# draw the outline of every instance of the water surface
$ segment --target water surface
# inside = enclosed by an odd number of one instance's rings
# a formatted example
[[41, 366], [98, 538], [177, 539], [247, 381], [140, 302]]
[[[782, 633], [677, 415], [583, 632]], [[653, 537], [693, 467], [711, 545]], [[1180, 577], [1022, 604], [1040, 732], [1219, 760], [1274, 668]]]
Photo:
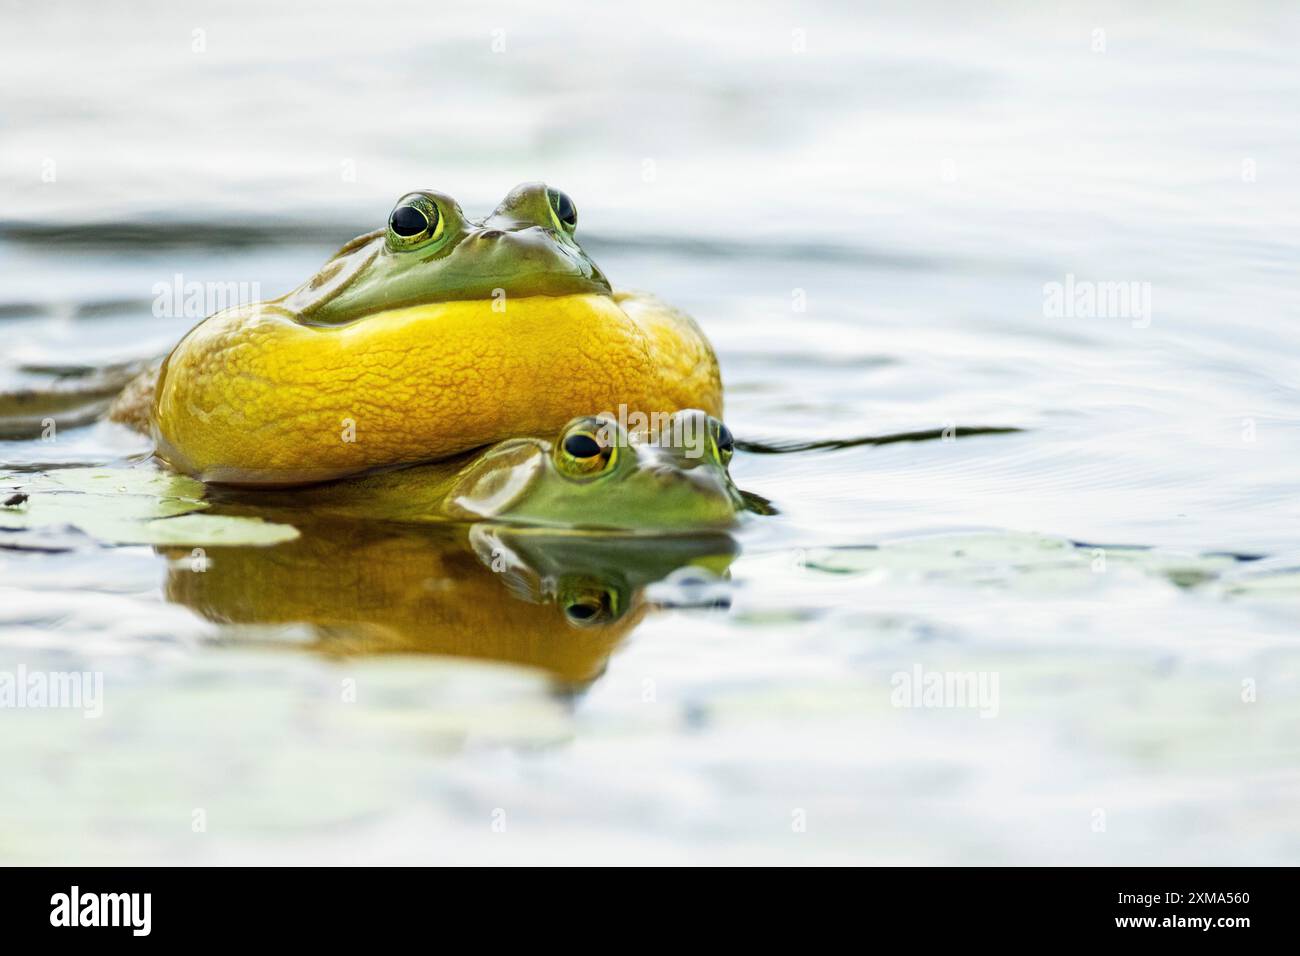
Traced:
[[[736, 456], [735, 478], [781, 510], [706, 548], [721, 579], [674, 575], [684, 556], [542, 555], [573, 575], [622, 574], [623, 614], [592, 629], [573, 626], [536, 576], [495, 574], [471, 542], [432, 532], [313, 526], [292, 547], [215, 554], [200, 578], [183, 550], [99, 549], [72, 533], [48, 537], [54, 551], [0, 549], [0, 667], [103, 672], [105, 716], [56, 711], [0, 711], [0, 857], [11, 862], [551, 862], [1296, 863], [1300, 701], [1296, 372], [1298, 12], [1284, 3], [1212, 10], [935, 5], [867, 13], [854, 4], [659, 4], [633, 25], [611, 9], [386, 7], [357, 20], [351, 4], [298, 10], [161, 4], [6, 4], [0, 75], [6, 88], [0, 236], [0, 387], [42, 387], [50, 369], [132, 362], [165, 352], [196, 317], [153, 314], [156, 283], [253, 282], [269, 297], [298, 284], [342, 241], [381, 222], [396, 197], [417, 186], [442, 188], [482, 215], [518, 180], [545, 179], [576, 197], [584, 244], [617, 285], [651, 289], [698, 317], [720, 353], [732, 431], [754, 446], [844, 442], [846, 447]], [[0, 442], [6, 469], [128, 463], [149, 444], [115, 424], [74, 422], [47, 442], [34, 433]], [[924, 672], [997, 674], [997, 710], [893, 706], [897, 675]], [[1137, 283], [1151, 294], [1149, 312], [1094, 317], [1050, 315], [1044, 286], [1068, 281]], [[878, 445], [851, 439], [975, 426], [1020, 431]], [[274, 613], [258, 601], [259, 587], [279, 589]]]

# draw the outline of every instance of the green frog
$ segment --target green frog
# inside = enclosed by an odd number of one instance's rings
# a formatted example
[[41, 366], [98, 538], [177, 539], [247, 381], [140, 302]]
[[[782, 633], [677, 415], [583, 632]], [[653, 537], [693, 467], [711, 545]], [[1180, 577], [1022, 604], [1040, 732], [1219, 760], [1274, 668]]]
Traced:
[[631, 431], [615, 419], [592, 416], [578, 417], [567, 424], [553, 441], [535, 437], [511, 438], [481, 451], [443, 461], [395, 469], [307, 488], [287, 490], [227, 491], [216, 500], [273, 509], [293, 520], [292, 512], [402, 521], [490, 521], [506, 525], [620, 532], [683, 533], [729, 528], [746, 510], [767, 510], [758, 498], [739, 491], [727, 470], [736, 444], [731, 432], [721, 421], [696, 408], [652, 420], [657, 430]]
[[180, 341], [156, 373], [128, 389], [114, 410], [115, 419], [151, 430], [160, 456], [177, 470], [206, 481], [250, 486], [310, 484], [396, 465], [446, 458], [514, 436], [548, 434], [575, 415], [595, 411], [664, 414], [691, 407], [722, 415], [722, 390], [715, 354], [693, 319], [649, 295], [615, 290], [577, 240], [578, 209], [570, 196], [540, 182], [515, 187], [493, 213], [478, 221], [467, 216], [452, 197], [429, 189], [400, 197], [385, 226], [352, 239], [300, 287], [276, 299], [227, 309], [206, 318]]

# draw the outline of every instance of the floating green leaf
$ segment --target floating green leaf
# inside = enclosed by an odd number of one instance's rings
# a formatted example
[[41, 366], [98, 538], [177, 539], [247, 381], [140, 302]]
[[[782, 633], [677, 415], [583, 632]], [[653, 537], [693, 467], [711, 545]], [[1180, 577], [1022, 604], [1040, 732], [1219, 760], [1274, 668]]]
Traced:
[[73, 467], [46, 472], [27, 474], [19, 473], [0, 476], [0, 487], [7, 487], [12, 483], [21, 485], [23, 491], [72, 491], [114, 496], [139, 495], [160, 498], [178, 498], [200, 501], [205, 497], [205, 487], [202, 482], [192, 478], [172, 474], [145, 467], [131, 468]]
[[1192, 587], [1215, 580], [1221, 572], [1237, 564], [1232, 556], [1185, 554], [1141, 547], [1077, 545], [1062, 538], [1011, 532], [976, 533], [924, 536], [883, 542], [877, 546], [815, 549], [806, 554], [804, 565], [811, 570], [834, 574], [866, 574], [877, 572], [937, 577], [974, 583], [1021, 587], [1064, 587], [1081, 584], [1110, 569], [1130, 569], [1165, 578], [1179, 587]]
[[41, 473], [0, 475], [0, 531], [74, 528], [106, 545], [249, 546], [270, 545], [298, 537], [294, 527], [253, 518], [199, 513], [209, 508], [203, 484], [197, 480], [142, 468], [67, 468]]
[[299, 536], [298, 530], [291, 525], [265, 521], [261, 518], [204, 514], [189, 514], [174, 518], [149, 521], [138, 527], [144, 534], [136, 533], [140, 540], [133, 543], [184, 546], [264, 546], [295, 539]]

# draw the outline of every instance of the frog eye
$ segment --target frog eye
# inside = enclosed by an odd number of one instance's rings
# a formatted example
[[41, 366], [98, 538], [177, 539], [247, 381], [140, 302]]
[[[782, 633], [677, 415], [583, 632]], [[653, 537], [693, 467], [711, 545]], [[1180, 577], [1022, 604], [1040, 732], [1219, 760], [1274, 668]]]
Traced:
[[611, 589], [595, 587], [575, 587], [563, 589], [567, 592], [560, 597], [564, 614], [569, 623], [578, 627], [588, 627], [608, 622], [621, 616], [618, 594]]
[[557, 464], [564, 473], [576, 477], [590, 477], [601, 474], [614, 466], [618, 450], [598, 420], [580, 420], [569, 427], [559, 441], [556, 457]]
[[417, 236], [427, 231], [430, 224], [423, 211], [413, 206], [403, 206], [395, 210], [390, 218], [390, 227], [397, 236], [407, 239]]
[[581, 433], [571, 435], [565, 440], [564, 447], [566, 453], [576, 459], [585, 459], [594, 457], [600, 454], [601, 447], [594, 437]]
[[608, 618], [611, 614], [608, 607], [597, 595], [587, 598], [575, 600], [566, 606], [564, 610], [566, 616], [571, 623], [580, 626], [588, 626]]
[[407, 249], [440, 237], [443, 232], [443, 222], [436, 203], [425, 195], [415, 194], [402, 199], [393, 210], [389, 217], [388, 234], [390, 246], [395, 249]]
[[548, 197], [553, 215], [566, 231], [572, 232], [576, 229], [577, 217], [576, 205], [568, 194], [556, 189], [547, 189]]
[[735, 446], [734, 437], [726, 425], [715, 419], [711, 419], [713, 438], [718, 454], [718, 459], [724, 466], [729, 464], [734, 452]]

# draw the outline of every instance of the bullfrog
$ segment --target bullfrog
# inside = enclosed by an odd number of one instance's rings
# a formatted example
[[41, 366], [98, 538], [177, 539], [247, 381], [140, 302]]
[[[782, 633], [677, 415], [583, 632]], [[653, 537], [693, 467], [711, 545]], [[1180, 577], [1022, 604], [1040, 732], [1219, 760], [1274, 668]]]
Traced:
[[[189, 331], [155, 372], [127, 388], [111, 414], [116, 420], [151, 428], [159, 456], [177, 470], [205, 481], [247, 486], [291, 486], [320, 482], [391, 466], [441, 459], [517, 436], [550, 433], [574, 415], [588, 412], [669, 413], [693, 406], [717, 417], [723, 412], [720, 374], [712, 348], [692, 318], [650, 295], [616, 290], [577, 241], [578, 207], [568, 194], [539, 182], [516, 186], [489, 216], [475, 221], [446, 193], [422, 189], [399, 198], [383, 227], [346, 242], [315, 276], [280, 298], [216, 312]], [[500, 454], [527, 456], [521, 445]]]
[[568, 423], [554, 440], [520, 437], [438, 462], [403, 466], [299, 488], [243, 488], [212, 484], [160, 471], [145, 459], [128, 468], [78, 467], [0, 474], [0, 530], [75, 529], [105, 544], [241, 544], [263, 546], [293, 539], [319, 516], [347, 517], [380, 524], [389, 522], [463, 524], [488, 521], [510, 527], [543, 528], [573, 534], [612, 532], [660, 537], [713, 532], [733, 527], [743, 513], [774, 514], [776, 510], [763, 497], [736, 489], [728, 470], [737, 443], [726, 425], [699, 409], [652, 418], [649, 428], [631, 428], [607, 416], [582, 416]]
[[282, 513], [292, 512], [408, 522], [485, 521], [542, 528], [665, 534], [703, 532], [731, 527], [745, 510], [766, 512], [766, 502], [738, 490], [727, 471], [736, 442], [724, 423], [696, 408], [657, 419], [657, 433], [630, 429], [615, 419], [584, 415], [565, 424], [553, 441], [536, 437], [510, 438], [483, 450], [441, 461], [392, 469], [305, 488], [215, 492], [216, 500], [238, 507], [241, 503]]
[[[572, 682], [592, 679], [611, 649], [646, 613], [645, 587], [679, 571], [708, 580], [724, 576], [738, 549], [729, 532], [745, 511], [771, 512], [762, 498], [738, 490], [728, 472], [736, 442], [724, 424], [698, 409], [660, 418], [651, 433], [597, 415], [575, 418], [550, 439], [516, 438], [442, 462], [411, 465], [299, 489], [233, 488], [160, 473], [144, 462], [127, 469], [70, 468], [0, 475], [0, 539], [13, 529], [77, 528], [107, 544], [155, 544], [169, 560], [167, 596], [218, 622], [312, 624], [322, 650], [331, 653], [428, 652], [486, 657], [539, 665]], [[227, 523], [251, 521], [259, 527], [291, 532], [240, 538]], [[187, 528], [178, 525], [197, 515], [205, 519]]]

